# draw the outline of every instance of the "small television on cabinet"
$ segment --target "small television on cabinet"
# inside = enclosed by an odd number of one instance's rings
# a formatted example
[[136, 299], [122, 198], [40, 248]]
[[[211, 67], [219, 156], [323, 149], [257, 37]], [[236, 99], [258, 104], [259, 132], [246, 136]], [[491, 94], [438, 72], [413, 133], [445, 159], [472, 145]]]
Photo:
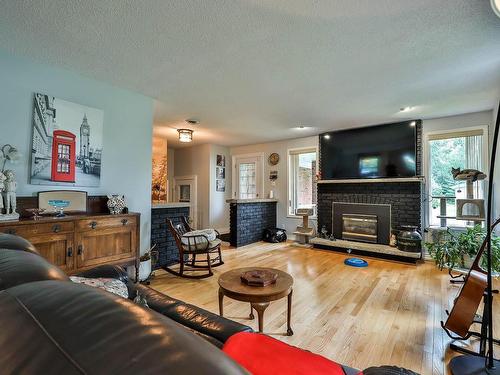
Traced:
[[336, 131], [320, 134], [320, 152], [321, 162], [320, 167], [322, 180], [356, 179], [416, 177], [416, 130], [422, 120], [411, 120], [402, 122]]

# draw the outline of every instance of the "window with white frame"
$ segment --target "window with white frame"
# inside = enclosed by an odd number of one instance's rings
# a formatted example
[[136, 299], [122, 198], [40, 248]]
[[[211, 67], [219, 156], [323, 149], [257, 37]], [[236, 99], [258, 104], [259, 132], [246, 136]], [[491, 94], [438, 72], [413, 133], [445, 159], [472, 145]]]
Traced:
[[295, 215], [295, 210], [299, 208], [311, 208], [315, 209], [317, 200], [316, 179], [317, 152], [316, 148], [306, 148], [308, 149], [290, 150], [288, 155], [289, 159], [289, 215]]
[[[455, 180], [451, 169], [472, 169], [479, 170], [484, 172], [487, 166], [487, 155], [488, 147], [486, 130], [482, 128], [475, 128], [466, 130], [429, 134], [427, 138], [428, 176], [428, 191], [429, 197], [428, 224], [432, 226], [465, 227], [474, 223], [456, 219], [456, 199], [468, 199], [466, 180]], [[472, 194], [474, 199], [484, 199], [485, 191], [484, 181], [474, 182]]]

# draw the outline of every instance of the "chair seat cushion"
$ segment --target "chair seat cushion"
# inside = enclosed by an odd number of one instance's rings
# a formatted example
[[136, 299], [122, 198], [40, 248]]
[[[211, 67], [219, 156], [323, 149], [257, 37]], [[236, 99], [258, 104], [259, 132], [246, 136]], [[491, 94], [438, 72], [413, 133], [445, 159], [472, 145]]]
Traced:
[[184, 251], [203, 251], [206, 249], [210, 250], [215, 248], [221, 245], [222, 241], [219, 239], [213, 239], [215, 240], [210, 240], [208, 243], [208, 249], [207, 246], [207, 242], [206, 240], [200, 241], [194, 244], [188, 245], [183, 243], [183, 247]]
[[200, 230], [196, 230], [187, 232], [183, 234], [181, 238], [181, 242], [185, 245], [202, 243], [206, 244], [207, 238], [209, 242], [216, 239], [217, 235], [214, 229], [202, 229]]
[[223, 351], [253, 375], [265, 375], [269, 374], [278, 375], [346, 375], [342, 366], [319, 355], [297, 348], [265, 335], [261, 334], [242, 332], [231, 336], [224, 345]]

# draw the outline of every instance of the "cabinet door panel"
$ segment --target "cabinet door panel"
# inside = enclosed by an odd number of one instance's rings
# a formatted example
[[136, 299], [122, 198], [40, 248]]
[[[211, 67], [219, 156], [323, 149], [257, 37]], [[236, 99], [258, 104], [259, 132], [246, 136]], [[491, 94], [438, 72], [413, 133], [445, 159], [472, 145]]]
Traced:
[[107, 262], [118, 261], [127, 258], [135, 257], [136, 253], [136, 234], [135, 229], [126, 226], [119, 228], [113, 228], [97, 230], [93, 230], [77, 233], [77, 250], [78, 254], [77, 261], [77, 265], [79, 268], [92, 266]]
[[29, 238], [28, 239], [37, 249], [41, 256], [60, 268], [65, 272], [71, 271], [74, 267], [74, 263], [73, 234], [62, 234], [60, 235], [55, 235], [37, 236]]

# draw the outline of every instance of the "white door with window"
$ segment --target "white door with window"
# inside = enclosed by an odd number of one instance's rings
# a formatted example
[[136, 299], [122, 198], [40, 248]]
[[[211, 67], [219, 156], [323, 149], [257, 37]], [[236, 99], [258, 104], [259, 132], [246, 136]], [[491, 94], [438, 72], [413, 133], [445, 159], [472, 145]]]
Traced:
[[187, 176], [174, 177], [174, 183], [175, 201], [183, 203], [189, 203], [190, 211], [190, 217], [192, 221], [190, 224], [193, 228], [197, 228], [197, 175], [191, 175]]
[[263, 197], [263, 155], [259, 154], [252, 155], [233, 156], [233, 165], [235, 169], [233, 175], [233, 197], [236, 199], [254, 199]]

